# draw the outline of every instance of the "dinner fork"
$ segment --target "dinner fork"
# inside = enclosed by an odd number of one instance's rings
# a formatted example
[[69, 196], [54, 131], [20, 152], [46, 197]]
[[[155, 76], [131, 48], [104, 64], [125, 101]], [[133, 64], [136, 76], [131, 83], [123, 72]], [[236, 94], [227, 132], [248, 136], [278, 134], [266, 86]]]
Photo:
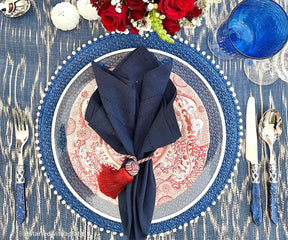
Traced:
[[27, 119], [24, 112], [22, 111], [13, 109], [12, 112], [14, 122], [17, 152], [18, 162], [18, 164], [16, 170], [16, 181], [17, 185], [16, 190], [16, 219], [19, 224], [21, 224], [24, 220], [26, 212], [25, 206], [24, 183], [25, 183], [24, 170], [23, 148], [28, 139], [29, 135], [29, 131], [28, 126]]

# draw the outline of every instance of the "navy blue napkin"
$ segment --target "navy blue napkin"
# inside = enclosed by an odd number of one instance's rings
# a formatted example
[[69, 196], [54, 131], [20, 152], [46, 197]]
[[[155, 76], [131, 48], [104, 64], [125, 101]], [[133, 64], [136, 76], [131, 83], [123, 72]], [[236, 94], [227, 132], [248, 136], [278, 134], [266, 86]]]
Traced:
[[[176, 88], [170, 79], [169, 79], [172, 67], [172, 61], [161, 63], [144, 47], [139, 47], [126, 56], [112, 72], [100, 66], [93, 62], [92, 64], [98, 88], [93, 94], [88, 105], [85, 117], [91, 127], [116, 151], [122, 154], [131, 155], [135, 156], [138, 160], [150, 156], [157, 148], [165, 146], [176, 141], [181, 135], [174, 112], [173, 106], [173, 102], [176, 96]], [[140, 164], [140, 170], [133, 180], [118, 196], [119, 202], [119, 207], [123, 228], [129, 240], [139, 240], [146, 239], [150, 227], [154, 209], [155, 201], [156, 186], [153, 171], [152, 160]], [[123, 163], [124, 168], [127, 159]]]

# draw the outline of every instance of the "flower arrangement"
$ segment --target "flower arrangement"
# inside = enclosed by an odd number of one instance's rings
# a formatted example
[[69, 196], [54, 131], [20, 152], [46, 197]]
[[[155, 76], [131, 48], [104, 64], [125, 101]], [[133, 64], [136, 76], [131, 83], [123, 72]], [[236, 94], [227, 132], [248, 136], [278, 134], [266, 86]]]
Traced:
[[222, 0], [90, 0], [92, 6], [97, 9], [103, 25], [108, 31], [117, 31], [124, 32], [130, 29], [130, 33], [143, 35], [147, 32], [154, 31], [164, 40], [173, 43], [174, 41], [169, 37], [174, 35], [176, 32], [180, 31], [181, 27], [188, 28], [193, 28], [201, 25], [201, 20], [212, 3], [218, 3]]

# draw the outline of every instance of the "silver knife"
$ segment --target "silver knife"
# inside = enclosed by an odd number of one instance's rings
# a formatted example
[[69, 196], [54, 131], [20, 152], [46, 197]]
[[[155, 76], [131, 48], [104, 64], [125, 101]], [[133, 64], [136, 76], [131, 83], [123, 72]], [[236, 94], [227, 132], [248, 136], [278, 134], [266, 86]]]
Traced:
[[248, 99], [246, 114], [246, 145], [245, 143], [246, 149], [246, 160], [250, 162], [252, 188], [251, 201], [251, 208], [252, 216], [253, 220], [256, 225], [260, 225], [262, 221], [262, 213], [260, 193], [260, 178], [258, 160], [258, 148], [257, 135], [256, 124], [257, 116], [255, 110], [255, 99], [252, 95]]

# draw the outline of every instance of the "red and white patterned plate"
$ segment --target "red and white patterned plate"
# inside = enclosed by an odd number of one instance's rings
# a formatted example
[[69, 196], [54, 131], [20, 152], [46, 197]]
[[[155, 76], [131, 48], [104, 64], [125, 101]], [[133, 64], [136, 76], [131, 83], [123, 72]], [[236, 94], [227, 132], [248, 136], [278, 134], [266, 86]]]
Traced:
[[[204, 106], [196, 93], [184, 80], [172, 72], [170, 77], [177, 88], [177, 95], [174, 103], [174, 107], [179, 126], [181, 130], [182, 137], [174, 143], [156, 150], [152, 156], [156, 183], [156, 205], [160, 205], [169, 202], [186, 191], [195, 182], [203, 168], [205, 163], [210, 142], [209, 126], [208, 117]], [[84, 118], [86, 110], [90, 97], [97, 88], [95, 79], [89, 82], [80, 93], [73, 104], [66, 129], [67, 145], [68, 154], [73, 167], [80, 180], [97, 196], [113, 204], [118, 205], [117, 201], [107, 197], [100, 192], [98, 185], [97, 178], [100, 168], [100, 162], [119, 168], [124, 160], [124, 156], [116, 152], [91, 128], [88, 125]]]

